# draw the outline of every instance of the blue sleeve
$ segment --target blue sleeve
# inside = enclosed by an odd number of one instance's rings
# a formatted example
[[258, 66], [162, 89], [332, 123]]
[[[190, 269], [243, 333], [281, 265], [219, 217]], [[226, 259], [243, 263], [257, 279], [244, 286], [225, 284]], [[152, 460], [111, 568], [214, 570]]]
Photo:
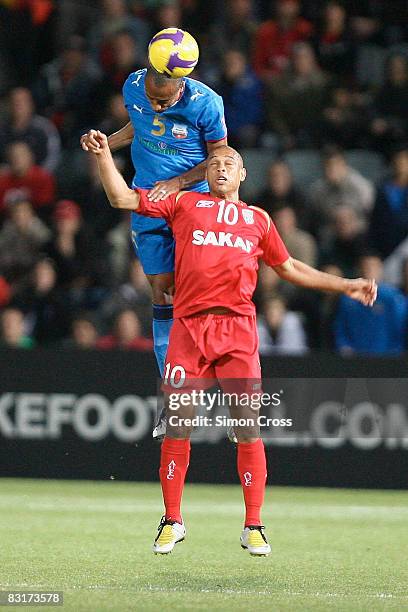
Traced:
[[221, 97], [217, 95], [213, 95], [206, 102], [205, 106], [198, 122], [198, 125], [204, 135], [204, 139], [206, 142], [217, 141], [221, 140], [227, 136], [227, 131], [225, 122], [223, 101]]

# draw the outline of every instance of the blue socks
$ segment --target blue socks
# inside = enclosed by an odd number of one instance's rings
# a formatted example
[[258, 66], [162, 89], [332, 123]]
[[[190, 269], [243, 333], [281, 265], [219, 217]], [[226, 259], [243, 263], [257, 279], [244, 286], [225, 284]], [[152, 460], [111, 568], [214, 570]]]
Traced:
[[153, 304], [153, 328], [154, 350], [161, 376], [163, 377], [166, 356], [169, 339], [169, 336], [173, 321], [173, 305], [159, 305]]

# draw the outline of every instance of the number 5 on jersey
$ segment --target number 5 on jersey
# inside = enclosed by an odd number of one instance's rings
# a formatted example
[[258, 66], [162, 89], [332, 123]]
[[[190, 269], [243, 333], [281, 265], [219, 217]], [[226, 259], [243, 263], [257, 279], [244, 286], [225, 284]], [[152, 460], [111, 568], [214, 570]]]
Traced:
[[156, 128], [158, 129], [153, 129], [151, 130], [151, 134], [155, 136], [163, 136], [166, 130], [165, 123], [160, 119], [158, 115], [155, 115], [154, 119], [153, 120], [153, 125], [158, 127]]

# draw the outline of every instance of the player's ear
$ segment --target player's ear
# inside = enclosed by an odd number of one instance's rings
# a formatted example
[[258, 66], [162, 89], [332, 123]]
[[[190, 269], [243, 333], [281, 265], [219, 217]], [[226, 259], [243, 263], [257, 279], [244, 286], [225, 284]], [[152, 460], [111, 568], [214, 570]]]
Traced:
[[244, 167], [242, 168], [240, 174], [241, 172], [240, 180], [241, 182], [245, 181], [247, 173], [245, 168]]

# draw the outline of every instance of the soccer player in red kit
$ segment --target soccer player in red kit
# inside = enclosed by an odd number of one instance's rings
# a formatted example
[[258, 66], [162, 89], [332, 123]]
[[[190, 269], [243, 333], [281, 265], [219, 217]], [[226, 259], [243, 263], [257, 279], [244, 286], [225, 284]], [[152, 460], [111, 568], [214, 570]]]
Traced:
[[[102, 183], [112, 206], [137, 212], [143, 215], [165, 218], [173, 232], [176, 244], [175, 270], [174, 324], [171, 332], [165, 367], [165, 390], [171, 388], [172, 374], [180, 373], [187, 388], [189, 381], [202, 381], [206, 387], [215, 379], [260, 380], [261, 375], [259, 362], [255, 310], [252, 298], [257, 279], [258, 260], [262, 258], [280, 277], [300, 286], [346, 294], [370, 307], [376, 299], [376, 285], [374, 280], [359, 279], [349, 280], [320, 272], [290, 257], [272, 221], [266, 212], [239, 200], [239, 185], [246, 175], [241, 156], [232, 148], [223, 145], [212, 152], [207, 161], [207, 177], [211, 193], [180, 192], [157, 202], [149, 199], [147, 190], [129, 188], [114, 165], [105, 135], [99, 132], [96, 137], [100, 147], [96, 154]], [[176, 543], [184, 539], [186, 532], [180, 510], [183, 487], [189, 461], [191, 427], [170, 426], [170, 418], [161, 450], [160, 474], [165, 510], [153, 548], [156, 553], [170, 553]], [[267, 555], [270, 551], [260, 516], [266, 481], [266, 462], [263, 442], [259, 436], [259, 428], [236, 427], [235, 432], [237, 437], [238, 471], [243, 490], [246, 513], [240, 545], [254, 555]], [[186, 409], [185, 416], [192, 416], [191, 407]]]

